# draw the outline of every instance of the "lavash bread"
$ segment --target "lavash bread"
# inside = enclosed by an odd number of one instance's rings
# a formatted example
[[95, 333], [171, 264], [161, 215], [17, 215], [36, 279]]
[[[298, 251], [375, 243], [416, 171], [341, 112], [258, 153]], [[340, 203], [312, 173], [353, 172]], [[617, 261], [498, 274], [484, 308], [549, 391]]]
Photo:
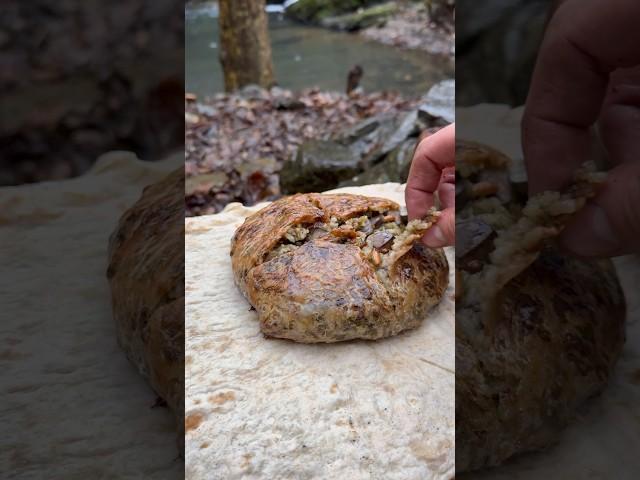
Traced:
[[563, 193], [546, 193], [530, 199], [526, 205], [508, 182], [509, 159], [494, 149], [475, 143], [458, 140], [456, 149], [459, 178], [457, 197], [461, 199], [457, 219], [456, 386], [456, 469], [458, 473], [498, 465], [517, 454], [546, 447], [556, 440], [560, 431], [587, 400], [603, 390], [624, 344], [625, 300], [611, 261], [584, 261], [561, 254], [549, 240], [558, 235], [568, 220], [595, 193], [602, 177], [586, 168], [579, 172], [573, 186]]
[[[185, 478], [192, 480], [219, 478], [230, 480], [273, 478], [309, 480], [327, 478], [361, 480], [376, 478], [399, 480], [450, 480], [454, 475], [454, 360], [453, 247], [444, 248], [451, 269], [448, 289], [440, 302], [429, 312], [429, 317], [415, 329], [378, 341], [360, 341], [308, 344], [263, 337], [256, 315], [235, 284], [229, 251], [231, 239], [246, 217], [263, 208], [265, 204], [248, 207], [232, 202], [222, 213], [185, 219], [185, 252], [186, 270], [185, 295], [186, 319], [185, 398], [186, 416], [185, 449]], [[403, 205], [404, 193], [402, 185], [389, 184], [342, 188], [339, 192], [387, 198]]]
[[109, 241], [109, 263], [107, 273], [111, 290], [113, 314], [117, 329], [118, 342], [130, 360], [150, 383], [152, 387], [174, 412], [178, 421], [178, 442], [183, 444], [184, 410], [184, 209], [184, 170], [182, 166], [167, 176], [161, 181], [145, 188], [141, 197], [121, 218]]
[[278, 200], [246, 219], [232, 238], [231, 257], [236, 283], [251, 305], [256, 309], [262, 332], [267, 336], [285, 338], [304, 343], [326, 343], [356, 339], [377, 340], [417, 327], [427, 316], [430, 309], [439, 302], [448, 284], [448, 265], [443, 250], [427, 248], [418, 241], [436, 219], [438, 212], [432, 212], [432, 218], [407, 223], [401, 217], [398, 204], [386, 199], [345, 194], [300, 194]]
[[101, 156], [85, 174], [69, 179], [0, 188], [0, 255], [3, 259], [2, 292], [2, 376], [3, 432], [0, 443], [2, 478], [39, 479], [81, 479], [151, 478], [158, 480], [182, 478], [185, 464], [176, 458], [175, 419], [168, 408], [149, 408], [157, 398], [117, 345], [108, 284], [106, 279], [108, 239], [122, 214], [137, 201], [144, 186], [162, 179], [175, 168], [184, 164], [184, 153], [153, 162], [138, 160], [134, 154], [126, 152], [110, 152]]

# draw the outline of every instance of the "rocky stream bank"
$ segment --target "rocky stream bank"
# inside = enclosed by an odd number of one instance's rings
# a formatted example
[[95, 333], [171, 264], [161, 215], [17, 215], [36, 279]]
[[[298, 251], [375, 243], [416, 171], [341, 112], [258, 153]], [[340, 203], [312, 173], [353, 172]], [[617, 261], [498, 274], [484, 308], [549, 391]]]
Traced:
[[269, 91], [251, 86], [232, 94], [220, 94], [208, 99], [200, 99], [188, 93], [185, 98], [186, 216], [217, 213], [229, 202], [238, 201], [249, 205], [290, 193], [326, 190], [340, 186], [405, 181], [418, 138], [454, 121], [454, 84], [451, 79], [435, 85], [423, 98], [408, 99], [391, 92], [348, 95], [311, 89], [296, 93], [276, 87]]
[[433, 55], [452, 57], [455, 52], [454, 19], [453, 15], [454, 0], [393, 1], [363, 0], [334, 1], [330, 0], [298, 0], [286, 9], [286, 15], [291, 19], [305, 23], [342, 31], [358, 32], [366, 38], [386, 44], [404, 48], [421, 50]]

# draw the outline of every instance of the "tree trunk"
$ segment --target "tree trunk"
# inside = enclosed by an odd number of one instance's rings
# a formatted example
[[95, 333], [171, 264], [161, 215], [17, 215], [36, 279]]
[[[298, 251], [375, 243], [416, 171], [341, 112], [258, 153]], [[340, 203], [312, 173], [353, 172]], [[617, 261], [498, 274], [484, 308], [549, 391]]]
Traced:
[[224, 74], [225, 90], [229, 92], [250, 84], [255, 84], [269, 89], [274, 83], [270, 41], [269, 42], [268, 23], [264, 0], [219, 0], [220, 51], [220, 60]]

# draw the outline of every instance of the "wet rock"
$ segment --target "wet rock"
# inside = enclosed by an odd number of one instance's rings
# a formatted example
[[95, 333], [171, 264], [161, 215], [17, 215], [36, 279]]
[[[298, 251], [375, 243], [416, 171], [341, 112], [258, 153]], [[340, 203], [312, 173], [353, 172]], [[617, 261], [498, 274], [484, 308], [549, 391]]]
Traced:
[[285, 12], [288, 17], [302, 22], [319, 25], [320, 21], [327, 18], [340, 16], [374, 4], [379, 3], [379, 0], [343, 0], [339, 1], [331, 0], [298, 0], [297, 2], [289, 6]]
[[218, 188], [224, 186], [228, 181], [228, 175], [224, 172], [220, 171], [216, 172], [188, 177], [185, 182], [185, 195], [192, 195], [198, 193], [204, 193], [209, 191], [214, 188]]
[[457, 0], [458, 11], [467, 13], [456, 18], [456, 42], [459, 52], [456, 56], [456, 78], [465, 87], [459, 90], [457, 100], [459, 105], [473, 105], [486, 102], [520, 105], [525, 102], [531, 77], [553, 0], [514, 0], [510, 1], [498, 0], [485, 0], [479, 9], [477, 0]]
[[340, 140], [344, 144], [351, 144], [358, 140], [359, 140], [370, 134], [380, 127], [381, 122], [387, 121], [392, 119], [392, 116], [388, 114], [386, 115], [383, 114], [363, 120], [345, 131]]
[[346, 186], [363, 185], [385, 183], [390, 182], [405, 183], [408, 175], [413, 155], [417, 141], [415, 138], [409, 138], [391, 152], [380, 162], [369, 169], [340, 184], [341, 187]]
[[339, 143], [350, 147], [353, 152], [362, 159], [362, 165], [366, 168], [376, 163], [387, 154], [399, 146], [409, 137], [417, 133], [417, 112], [413, 111], [405, 114], [383, 114], [363, 121], [350, 128], [343, 136], [338, 139]]
[[336, 30], [353, 32], [374, 26], [383, 26], [388, 18], [397, 11], [397, 5], [392, 2], [380, 5], [376, 5], [368, 8], [360, 9], [352, 13], [331, 17], [322, 18], [319, 23], [323, 27]]
[[274, 108], [278, 110], [297, 110], [305, 108], [307, 105], [298, 98], [296, 98], [290, 90], [286, 90], [276, 86], [275, 86], [270, 89], [271, 102]]
[[361, 170], [360, 157], [350, 148], [335, 142], [320, 140], [310, 140], [303, 143], [299, 148], [296, 154], [284, 162], [280, 175], [280, 184], [282, 192], [286, 194], [323, 191], [336, 187], [341, 181], [352, 177]]
[[455, 80], [445, 80], [435, 85], [434, 85], [424, 97], [418, 111], [420, 119], [431, 124], [435, 120], [443, 120], [446, 124], [455, 122]]
[[239, 90], [238, 94], [242, 97], [248, 100], [263, 100], [269, 98], [269, 92], [261, 87], [260, 86], [251, 84], [246, 86]]
[[299, 100], [294, 98], [280, 97], [276, 97], [273, 101], [274, 107], [278, 110], [300, 110], [306, 107], [305, 103]]
[[278, 170], [278, 162], [272, 157], [255, 157], [239, 163], [235, 166], [235, 170], [240, 174], [243, 179], [258, 171], [270, 174]]
[[209, 117], [215, 117], [217, 113], [216, 109], [210, 106], [202, 104], [196, 104], [196, 111], [200, 114]]
[[417, 111], [412, 111], [403, 116], [396, 117], [394, 124], [385, 132], [384, 141], [380, 150], [380, 154], [383, 155], [391, 151], [399, 146], [409, 137], [418, 133], [416, 127]]
[[413, 156], [417, 143], [417, 139], [413, 138], [409, 138], [391, 152], [387, 156], [383, 162], [390, 177], [390, 181], [404, 183], [408, 176]]

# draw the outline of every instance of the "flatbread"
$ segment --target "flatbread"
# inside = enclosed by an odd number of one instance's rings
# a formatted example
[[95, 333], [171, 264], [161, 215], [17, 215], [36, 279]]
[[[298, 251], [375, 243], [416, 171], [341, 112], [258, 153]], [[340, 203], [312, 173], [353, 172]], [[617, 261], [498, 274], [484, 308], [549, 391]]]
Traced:
[[9, 478], [31, 479], [52, 478], [77, 479], [150, 478], [163, 479], [182, 478], [184, 466], [177, 449], [175, 419], [167, 408], [151, 408], [157, 396], [117, 345], [106, 274], [108, 239], [122, 213], [136, 201], [147, 184], [158, 181], [183, 162], [183, 153], [161, 162], [141, 162], [130, 153], [116, 152], [102, 156], [86, 175], [69, 180], [0, 188], [0, 250], [3, 272], [0, 282], [2, 305], [0, 369], [2, 373], [2, 397], [3, 433], [0, 437], [0, 465]]
[[[233, 283], [229, 246], [232, 235], [247, 215], [265, 205], [248, 208], [236, 203], [216, 215], [186, 219], [186, 327], [185, 470], [187, 479], [325, 479], [451, 479], [454, 474], [454, 413], [455, 377], [453, 278], [443, 300], [418, 329], [376, 342], [359, 341], [325, 345], [307, 345], [262, 337], [256, 316]], [[338, 191], [388, 198], [403, 205], [403, 188], [395, 183], [375, 186], [346, 188]], [[453, 273], [453, 248], [446, 251]]]

